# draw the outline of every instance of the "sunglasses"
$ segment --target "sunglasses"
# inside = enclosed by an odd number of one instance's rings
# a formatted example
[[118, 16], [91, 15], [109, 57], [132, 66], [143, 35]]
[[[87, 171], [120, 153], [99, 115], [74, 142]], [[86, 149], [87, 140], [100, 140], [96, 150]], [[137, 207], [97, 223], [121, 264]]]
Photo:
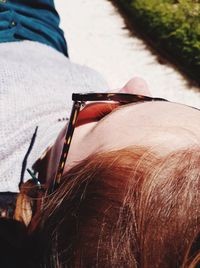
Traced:
[[72, 140], [73, 134], [76, 127], [89, 123], [93, 122], [98, 121], [108, 114], [112, 111], [120, 106], [133, 103], [137, 103], [157, 101], [167, 101], [166, 99], [160, 98], [154, 98], [146, 96], [140, 95], [121, 93], [89, 93], [87, 94], [72, 94], [73, 105], [68, 125], [66, 132], [61, 154], [55, 177], [50, 188], [49, 194], [50, 193], [54, 192], [58, 187], [61, 182], [61, 180], [63, 173], [68, 154]]

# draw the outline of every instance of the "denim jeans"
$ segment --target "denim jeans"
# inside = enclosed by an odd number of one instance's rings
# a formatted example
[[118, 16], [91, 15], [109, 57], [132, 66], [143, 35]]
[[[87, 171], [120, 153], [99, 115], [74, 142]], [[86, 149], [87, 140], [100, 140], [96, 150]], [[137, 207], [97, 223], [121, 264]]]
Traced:
[[65, 40], [63, 31], [59, 27], [60, 19], [58, 14], [55, 9], [54, 0], [0, 0], [0, 42], [10, 42], [24, 40], [30, 40], [40, 42], [53, 47], [68, 57], [67, 45]]

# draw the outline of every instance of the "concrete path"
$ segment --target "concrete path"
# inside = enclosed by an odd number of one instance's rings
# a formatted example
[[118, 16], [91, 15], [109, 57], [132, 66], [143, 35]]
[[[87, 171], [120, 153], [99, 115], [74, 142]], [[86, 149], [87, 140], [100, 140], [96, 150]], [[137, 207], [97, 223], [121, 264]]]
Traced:
[[156, 56], [152, 54], [141, 40], [136, 37], [131, 37], [129, 31], [125, 29], [125, 25], [123, 20], [111, 3], [106, 0], [55, 0], [56, 7], [61, 17], [61, 27], [64, 29], [69, 48], [70, 57], [72, 61], [89, 66], [99, 71], [106, 79], [112, 89], [118, 88], [125, 84], [131, 77], [136, 76], [143, 77], [147, 82], [154, 96], [164, 97], [170, 100], [192, 105], [200, 108], [200, 89], [193, 86], [189, 85], [182, 75], [180, 75], [171, 65], [163, 65], [158, 62]]

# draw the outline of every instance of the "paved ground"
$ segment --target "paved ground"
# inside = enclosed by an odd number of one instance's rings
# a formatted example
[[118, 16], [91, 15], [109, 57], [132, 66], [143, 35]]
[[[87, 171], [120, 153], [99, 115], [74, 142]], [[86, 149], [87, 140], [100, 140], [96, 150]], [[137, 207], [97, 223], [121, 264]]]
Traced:
[[157, 59], [147, 48], [143, 42], [136, 37], [131, 37], [129, 31], [125, 29], [125, 25], [123, 20], [112, 5], [106, 0], [55, 0], [56, 5], [61, 17], [61, 25], [65, 32], [66, 38], [68, 42], [70, 56], [72, 60], [78, 63], [87, 65], [99, 71], [107, 80], [111, 88], [119, 88], [128, 80], [134, 76], [140, 76], [145, 78], [154, 96], [164, 97], [174, 101], [180, 102], [195, 106], [200, 108], [200, 89], [190, 85], [187, 82], [173, 67], [160, 64]]

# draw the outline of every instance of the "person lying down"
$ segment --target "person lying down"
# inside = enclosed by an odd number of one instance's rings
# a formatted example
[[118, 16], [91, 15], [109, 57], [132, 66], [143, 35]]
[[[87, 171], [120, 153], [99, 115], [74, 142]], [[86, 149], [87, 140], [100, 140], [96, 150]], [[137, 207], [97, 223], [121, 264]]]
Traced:
[[59, 27], [59, 17], [52, 0], [0, 1], [0, 56], [1, 60], [0, 77], [0, 237], [0, 267], [7, 268], [123, 268], [200, 268], [200, 111], [196, 108], [168, 101], [157, 96], [152, 96], [146, 83], [142, 78], [135, 77], [119, 90], [113, 90], [99, 73], [87, 67], [73, 63], [68, 57], [67, 45], [62, 31]]

